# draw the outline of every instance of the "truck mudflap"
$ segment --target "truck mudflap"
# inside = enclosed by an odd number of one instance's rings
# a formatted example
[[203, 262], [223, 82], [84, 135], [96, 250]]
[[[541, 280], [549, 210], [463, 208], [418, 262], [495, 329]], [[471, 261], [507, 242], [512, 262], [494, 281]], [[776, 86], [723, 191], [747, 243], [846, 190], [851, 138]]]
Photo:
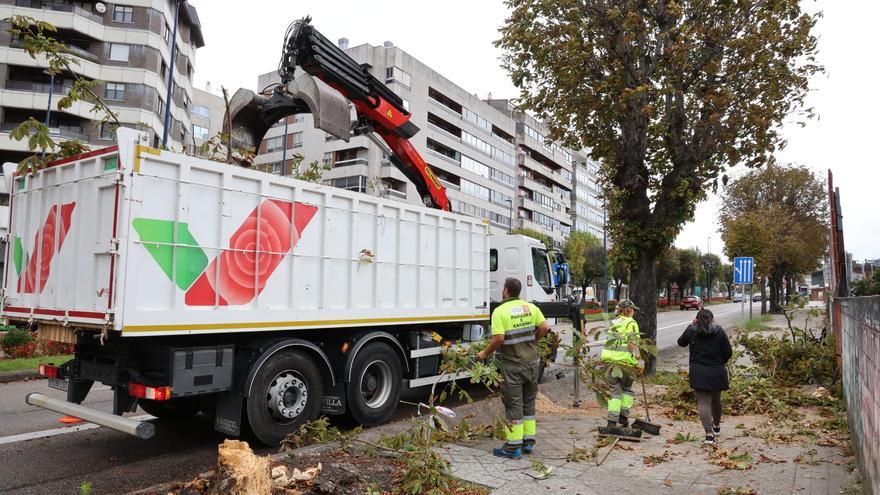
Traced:
[[[239, 393], [230, 391], [218, 394], [217, 399], [214, 426], [216, 431], [230, 436], [237, 437], [241, 435], [242, 421], [242, 412], [245, 398]], [[321, 413], [331, 415], [340, 415], [345, 413], [346, 409], [344, 383], [336, 383], [331, 388], [322, 398]]]

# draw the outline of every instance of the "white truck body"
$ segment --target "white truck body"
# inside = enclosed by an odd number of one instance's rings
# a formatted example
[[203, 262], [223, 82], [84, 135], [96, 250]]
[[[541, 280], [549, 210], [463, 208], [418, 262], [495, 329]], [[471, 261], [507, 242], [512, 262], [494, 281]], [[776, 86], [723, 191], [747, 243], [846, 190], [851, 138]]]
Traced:
[[489, 317], [489, 226], [481, 220], [156, 149], [138, 144], [139, 132], [121, 129], [118, 146], [57, 163], [34, 174], [14, 176], [3, 315], [7, 317], [65, 325], [97, 325], [120, 333], [125, 337], [260, 331], [484, 320]]
[[14, 174], [14, 164], [4, 165], [11, 203], [2, 315], [10, 323], [37, 330], [41, 339], [74, 343], [75, 357], [61, 365], [40, 365], [49, 386], [67, 391], [66, 403], [31, 394], [30, 403], [145, 438], [153, 433], [149, 427], [100, 414], [80, 405], [96, 382], [113, 388], [113, 415], [140, 408], [157, 417], [185, 417], [203, 411], [213, 415], [216, 430], [238, 437], [245, 422], [262, 442], [276, 446], [284, 436], [318, 415], [350, 413], [361, 425], [378, 425], [392, 416], [402, 389], [465, 377], [467, 372], [441, 373], [441, 354], [447, 346], [481, 340], [487, 333], [491, 302], [500, 300], [504, 278], [511, 276], [523, 281], [523, 297], [538, 302], [547, 317], [576, 315], [576, 308], [554, 302], [549, 258], [539, 242], [523, 236], [490, 236], [487, 221], [147, 147], [145, 133], [120, 128], [116, 146], [54, 162], [34, 173]]

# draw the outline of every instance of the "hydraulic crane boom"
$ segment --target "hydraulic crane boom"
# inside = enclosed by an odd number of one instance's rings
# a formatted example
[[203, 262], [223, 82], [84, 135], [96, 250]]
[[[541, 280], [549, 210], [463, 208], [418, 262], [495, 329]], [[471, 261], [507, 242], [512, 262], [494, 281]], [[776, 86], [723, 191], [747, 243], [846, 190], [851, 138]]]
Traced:
[[[230, 102], [233, 138], [241, 145], [256, 147], [271, 126], [280, 119], [292, 114], [310, 112], [315, 115], [315, 125], [347, 141], [349, 128], [355, 134], [365, 134], [384, 148], [390, 160], [415, 186], [427, 206], [449, 211], [450, 204], [444, 187], [424, 160], [408, 140], [420, 130], [410, 121], [411, 115], [404, 107], [402, 99], [313, 27], [308, 17], [295, 22], [287, 29], [279, 71], [282, 83], [274, 88], [272, 96], [268, 98], [240, 89]], [[340, 96], [354, 106], [355, 119], [347, 115]], [[297, 68], [306, 73], [296, 78]], [[375, 139], [374, 134], [382, 140]]]

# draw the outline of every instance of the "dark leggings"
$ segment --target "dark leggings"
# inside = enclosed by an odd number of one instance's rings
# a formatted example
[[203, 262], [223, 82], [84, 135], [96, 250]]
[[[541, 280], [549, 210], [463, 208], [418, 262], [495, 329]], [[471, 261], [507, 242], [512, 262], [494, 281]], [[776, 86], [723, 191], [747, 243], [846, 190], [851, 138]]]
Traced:
[[713, 434], [712, 426], [720, 424], [722, 408], [721, 405], [721, 391], [703, 391], [695, 390], [696, 397], [698, 408], [698, 413], [706, 434], [709, 435]]

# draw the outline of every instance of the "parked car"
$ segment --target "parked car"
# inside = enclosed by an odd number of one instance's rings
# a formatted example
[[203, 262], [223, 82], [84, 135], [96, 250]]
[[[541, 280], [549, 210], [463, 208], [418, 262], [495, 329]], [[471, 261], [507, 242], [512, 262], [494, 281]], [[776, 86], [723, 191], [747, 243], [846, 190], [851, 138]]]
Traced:
[[753, 293], [752, 300], [754, 302], [759, 302], [762, 300], [761, 293], [755, 293], [754, 295]]
[[680, 306], [680, 310], [693, 309], [698, 310], [703, 308], [703, 302], [701, 298], [697, 296], [686, 296], [681, 299]]
[[735, 294], [734, 294], [732, 299], [734, 303], [738, 302], [742, 302], [744, 298], [744, 295], [741, 293], [737, 293]]

